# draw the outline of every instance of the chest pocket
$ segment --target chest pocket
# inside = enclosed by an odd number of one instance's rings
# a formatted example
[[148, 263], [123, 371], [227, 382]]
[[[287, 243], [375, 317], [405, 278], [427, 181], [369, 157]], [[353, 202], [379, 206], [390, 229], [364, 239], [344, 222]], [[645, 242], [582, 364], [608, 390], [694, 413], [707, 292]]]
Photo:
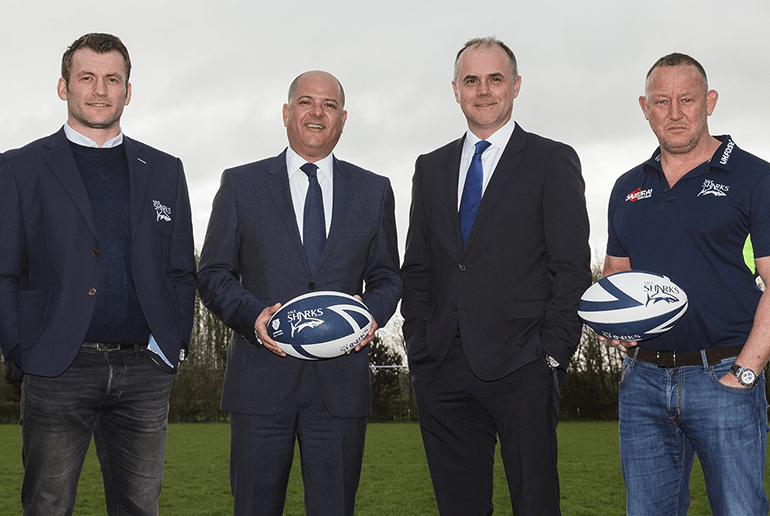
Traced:
[[151, 218], [152, 224], [159, 232], [167, 236], [171, 235], [173, 228], [173, 222], [174, 212], [170, 202], [164, 203], [161, 199], [148, 197], [146, 201], [150, 207], [148, 213]]

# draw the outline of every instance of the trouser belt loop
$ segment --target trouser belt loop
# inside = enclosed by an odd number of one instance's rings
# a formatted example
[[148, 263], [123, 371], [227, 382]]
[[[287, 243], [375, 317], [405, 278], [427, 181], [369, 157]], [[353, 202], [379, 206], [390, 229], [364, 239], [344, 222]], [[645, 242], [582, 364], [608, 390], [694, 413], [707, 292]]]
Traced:
[[637, 358], [637, 356], [639, 352], [639, 346], [635, 347], [635, 348], [633, 352], [633, 356], [631, 356], [632, 360], [632, 366], [636, 364]]
[[701, 350], [701, 355], [703, 362], [703, 368], [706, 372], [709, 368], [709, 360], [706, 353], [706, 350]]

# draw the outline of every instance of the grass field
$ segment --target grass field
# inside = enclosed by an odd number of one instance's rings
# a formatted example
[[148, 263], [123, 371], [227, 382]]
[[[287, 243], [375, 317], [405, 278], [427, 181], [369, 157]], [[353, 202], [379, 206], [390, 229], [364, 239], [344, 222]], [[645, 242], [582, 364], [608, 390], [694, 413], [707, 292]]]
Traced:
[[[361, 516], [432, 516], [437, 514], [418, 425], [414, 423], [369, 424], [361, 482], [358, 493], [356, 515]], [[163, 491], [160, 501], [160, 515], [167, 516], [229, 515], [233, 512], [228, 478], [229, 426], [225, 424], [201, 424], [170, 424]], [[564, 422], [559, 424], [559, 464], [561, 484], [562, 512], [563, 516], [611, 516], [624, 514], [624, 487], [620, 471], [616, 423]], [[0, 425], [0, 516], [21, 515], [20, 488], [22, 474], [20, 428], [16, 425]], [[75, 515], [104, 515], [103, 489], [97, 460], [92, 445], [81, 476]], [[296, 453], [284, 516], [304, 515], [298, 457]], [[688, 515], [709, 515], [701, 469], [697, 462], [693, 469], [691, 486], [693, 501]], [[495, 473], [494, 501], [497, 515], [512, 514], [504, 472], [498, 455]]]

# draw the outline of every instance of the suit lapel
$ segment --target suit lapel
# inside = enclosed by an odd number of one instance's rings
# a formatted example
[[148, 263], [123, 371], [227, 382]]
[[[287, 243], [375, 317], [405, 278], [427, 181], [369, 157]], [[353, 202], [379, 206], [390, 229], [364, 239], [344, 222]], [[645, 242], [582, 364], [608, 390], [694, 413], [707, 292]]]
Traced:
[[145, 202], [151, 202], [147, 197], [147, 193], [150, 177], [150, 167], [153, 165], [143, 151], [142, 145], [124, 136], [124, 143], [128, 166], [129, 176], [129, 180], [131, 215], [131, 239], [132, 243], [138, 229]]
[[336, 242], [342, 238], [345, 224], [345, 219], [348, 209], [352, 202], [355, 189], [352, 180], [352, 174], [345, 165], [333, 156], [333, 194], [332, 221], [327, 240], [316, 267], [320, 268], [330, 254]]
[[458, 202], [459, 176], [459, 170], [462, 152], [466, 136], [462, 136], [452, 150], [447, 163], [447, 168], [450, 172], [452, 180], [443, 182], [448, 189], [440, 196], [445, 200], [442, 209], [446, 211], [445, 220], [452, 220], [452, 224], [455, 247], [461, 251], [463, 250], [462, 235], [459, 221]]
[[522, 152], [525, 146], [526, 134], [517, 123], [514, 130], [506, 146], [494, 171], [481, 200], [476, 216], [465, 246], [466, 250], [471, 246], [476, 235], [494, 207], [500, 195], [512, 177], [523, 159]]
[[449, 152], [445, 154], [444, 162], [439, 162], [429, 183], [424, 184], [423, 188], [427, 190], [424, 195], [436, 199], [436, 220], [448, 225], [449, 232], [441, 232], [448, 240], [442, 244], [447, 249], [457, 250], [457, 259], [463, 251], [462, 238], [459, 222], [458, 207], [458, 189], [460, 161], [465, 137], [461, 137], [449, 147]]
[[63, 129], [53, 135], [43, 144], [48, 149], [43, 155], [45, 160], [71, 197], [83, 216], [89, 228], [96, 238], [96, 232], [90, 202], [80, 173]]
[[273, 160], [267, 173], [266, 180], [267, 186], [276, 208], [276, 212], [283, 223], [292, 245], [301, 257], [305, 266], [309, 271], [309, 267], [302, 243], [297, 224], [296, 216], [291, 196], [288, 174], [286, 166], [286, 150]]

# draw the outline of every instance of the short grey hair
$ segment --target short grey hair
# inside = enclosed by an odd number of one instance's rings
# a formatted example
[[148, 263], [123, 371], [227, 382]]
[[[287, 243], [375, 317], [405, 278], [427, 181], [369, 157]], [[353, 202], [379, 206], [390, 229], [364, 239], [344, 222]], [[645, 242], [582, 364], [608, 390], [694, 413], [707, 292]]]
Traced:
[[513, 80], [518, 79], [518, 70], [516, 57], [510, 48], [503, 42], [492, 36], [487, 36], [489, 37], [474, 38], [466, 42], [462, 49], [457, 53], [454, 65], [454, 71], [453, 80], [457, 82], [459, 70], [459, 60], [464, 51], [470, 48], [491, 48], [498, 47], [504, 51], [508, 57]]
[[675, 52], [662, 57], [651, 67], [646, 76], [645, 85], [645, 89], [654, 70], [661, 67], [687, 66], [691, 66], [695, 67], [701, 76], [703, 81], [704, 91], [708, 91], [708, 81], [706, 72], [702, 65], [699, 62], [689, 55]]

